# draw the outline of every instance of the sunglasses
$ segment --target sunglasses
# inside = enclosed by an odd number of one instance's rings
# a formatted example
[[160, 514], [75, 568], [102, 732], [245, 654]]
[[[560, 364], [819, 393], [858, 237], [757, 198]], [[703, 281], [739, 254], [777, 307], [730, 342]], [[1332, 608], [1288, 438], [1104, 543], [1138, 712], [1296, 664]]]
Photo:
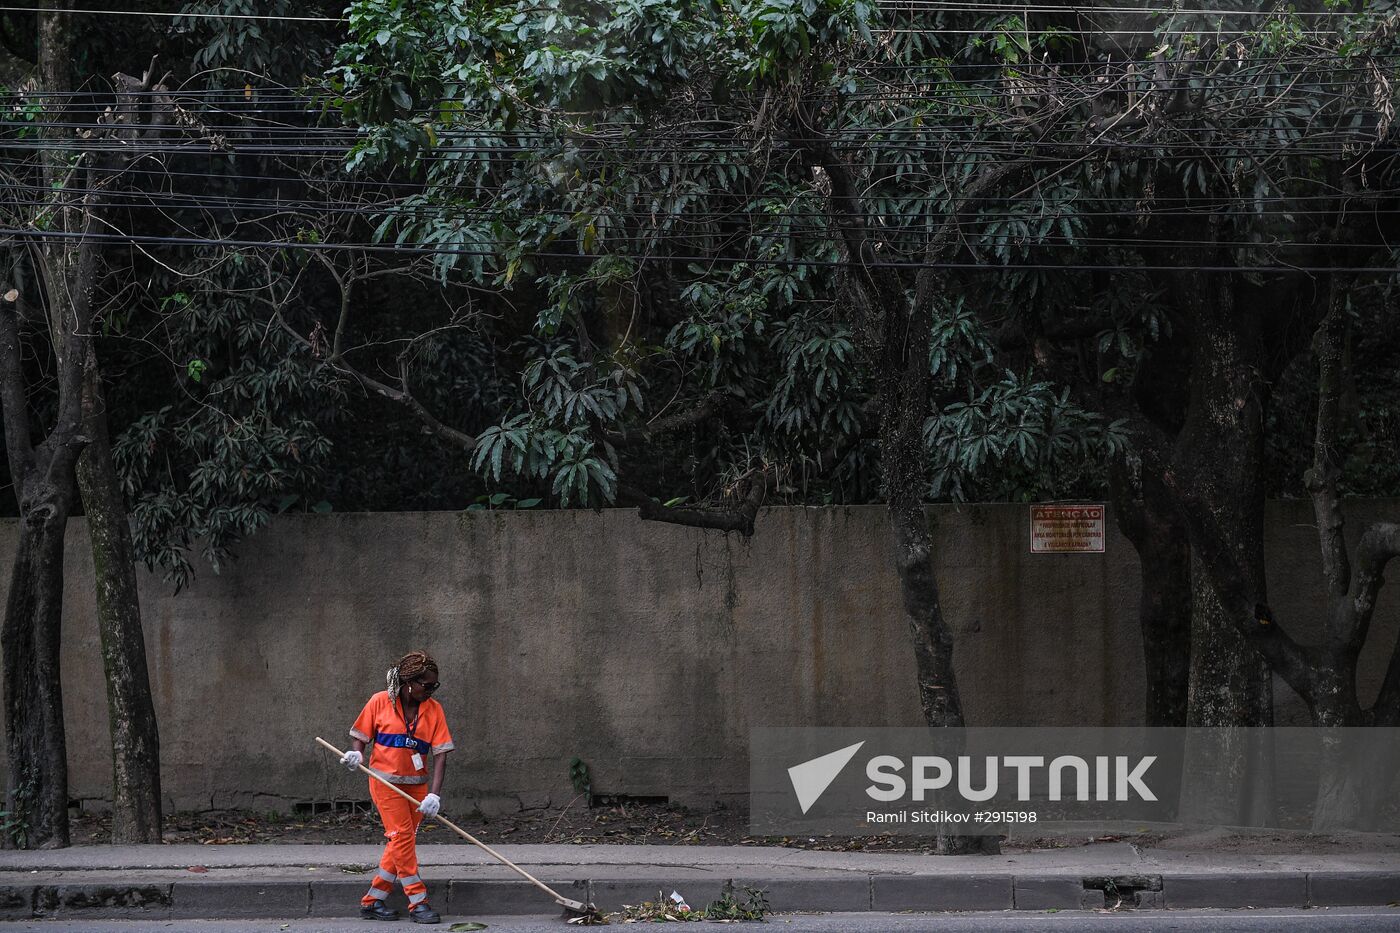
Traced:
[[421, 687], [430, 692], [436, 691], [441, 686], [440, 681], [429, 682], [415, 681], [417, 680], [408, 682], [411, 684], [416, 684]]

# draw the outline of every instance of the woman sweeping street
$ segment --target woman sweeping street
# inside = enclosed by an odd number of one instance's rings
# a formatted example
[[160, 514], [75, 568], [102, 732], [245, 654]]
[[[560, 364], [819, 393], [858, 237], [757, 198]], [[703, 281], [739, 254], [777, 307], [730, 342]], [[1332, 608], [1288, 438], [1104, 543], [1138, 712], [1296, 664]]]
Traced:
[[[440, 792], [445, 772], [445, 754], [454, 748], [441, 703], [430, 697], [440, 685], [437, 663], [424, 651], [412, 651], [386, 672], [387, 689], [370, 697], [351, 729], [352, 747], [340, 760], [351, 771], [364, 763], [363, 750], [368, 743], [374, 745], [368, 766], [417, 800], [417, 807], [371, 778], [369, 791], [382, 819], [387, 840], [376, 875], [361, 902], [361, 916], [366, 919], [398, 920], [399, 914], [384, 903], [397, 880], [408, 898], [410, 920], [420, 923], [438, 923], [442, 917], [427, 904], [427, 888], [418, 873], [415, 836], [423, 817], [436, 815], [441, 807]], [[431, 779], [428, 774], [429, 759], [432, 765]]]

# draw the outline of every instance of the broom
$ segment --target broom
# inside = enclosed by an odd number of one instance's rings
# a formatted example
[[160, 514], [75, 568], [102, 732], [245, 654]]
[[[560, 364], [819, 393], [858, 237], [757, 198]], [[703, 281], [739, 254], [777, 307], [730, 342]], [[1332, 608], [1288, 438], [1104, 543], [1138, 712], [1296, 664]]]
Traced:
[[[520, 875], [551, 898], [564, 909], [564, 915], [570, 922], [585, 925], [606, 924], [607, 920], [593, 904], [565, 898], [507, 858], [450, 821], [439, 813], [434, 818]], [[419, 801], [363, 764], [357, 768], [417, 806]], [[317, 736], [315, 741], [339, 757], [343, 757], [344, 752]]]

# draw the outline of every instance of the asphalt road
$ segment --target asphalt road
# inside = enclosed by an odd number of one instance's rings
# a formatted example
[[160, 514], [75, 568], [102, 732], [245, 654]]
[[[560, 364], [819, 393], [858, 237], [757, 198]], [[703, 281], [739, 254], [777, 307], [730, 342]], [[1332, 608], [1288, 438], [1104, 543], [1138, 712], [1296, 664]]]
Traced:
[[[810, 915], [773, 915], [765, 925], [697, 924], [683, 927], [693, 931], [757, 929], [780, 933], [852, 931], [856, 933], [900, 933], [904, 931], [937, 931], [941, 933], [1066, 933], [1070, 931], [1107, 931], [1127, 933], [1338, 933], [1393, 933], [1400, 928], [1400, 908], [1323, 908], [1307, 910], [1245, 910], [1147, 911], [1139, 913], [1039, 912], [1020, 911], [938, 915], [862, 913]], [[421, 929], [402, 920], [396, 925], [351, 919], [343, 920], [246, 921], [28, 921], [0, 922], [0, 933], [54, 933], [74, 931], [85, 933], [273, 933], [354, 933], [402, 931]], [[532, 917], [477, 917], [470, 920], [487, 924], [488, 933], [559, 933], [580, 928], [555, 919]], [[438, 927], [420, 927], [448, 933], [452, 924], [468, 918], [449, 918]]]

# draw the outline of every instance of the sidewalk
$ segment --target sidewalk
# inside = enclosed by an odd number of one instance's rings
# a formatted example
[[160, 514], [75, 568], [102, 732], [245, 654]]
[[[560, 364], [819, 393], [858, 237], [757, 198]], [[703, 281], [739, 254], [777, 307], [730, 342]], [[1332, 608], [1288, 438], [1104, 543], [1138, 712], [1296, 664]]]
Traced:
[[[1348, 906], [1386, 905], [1400, 901], [1400, 840], [1395, 837], [1230, 837], [1207, 832], [1152, 846], [1119, 840], [1062, 848], [1014, 850], [992, 858], [809, 851], [778, 847], [503, 845], [498, 849], [565, 895], [612, 911], [677, 889], [697, 909], [717, 897], [727, 883], [765, 888], [774, 911], [961, 911]], [[381, 849], [373, 845], [176, 846], [96, 846], [50, 851], [0, 851], [0, 920], [40, 917], [162, 919], [354, 916]], [[557, 914], [548, 898], [473, 846], [425, 844], [418, 851], [434, 906], [452, 919], [489, 914]]]

